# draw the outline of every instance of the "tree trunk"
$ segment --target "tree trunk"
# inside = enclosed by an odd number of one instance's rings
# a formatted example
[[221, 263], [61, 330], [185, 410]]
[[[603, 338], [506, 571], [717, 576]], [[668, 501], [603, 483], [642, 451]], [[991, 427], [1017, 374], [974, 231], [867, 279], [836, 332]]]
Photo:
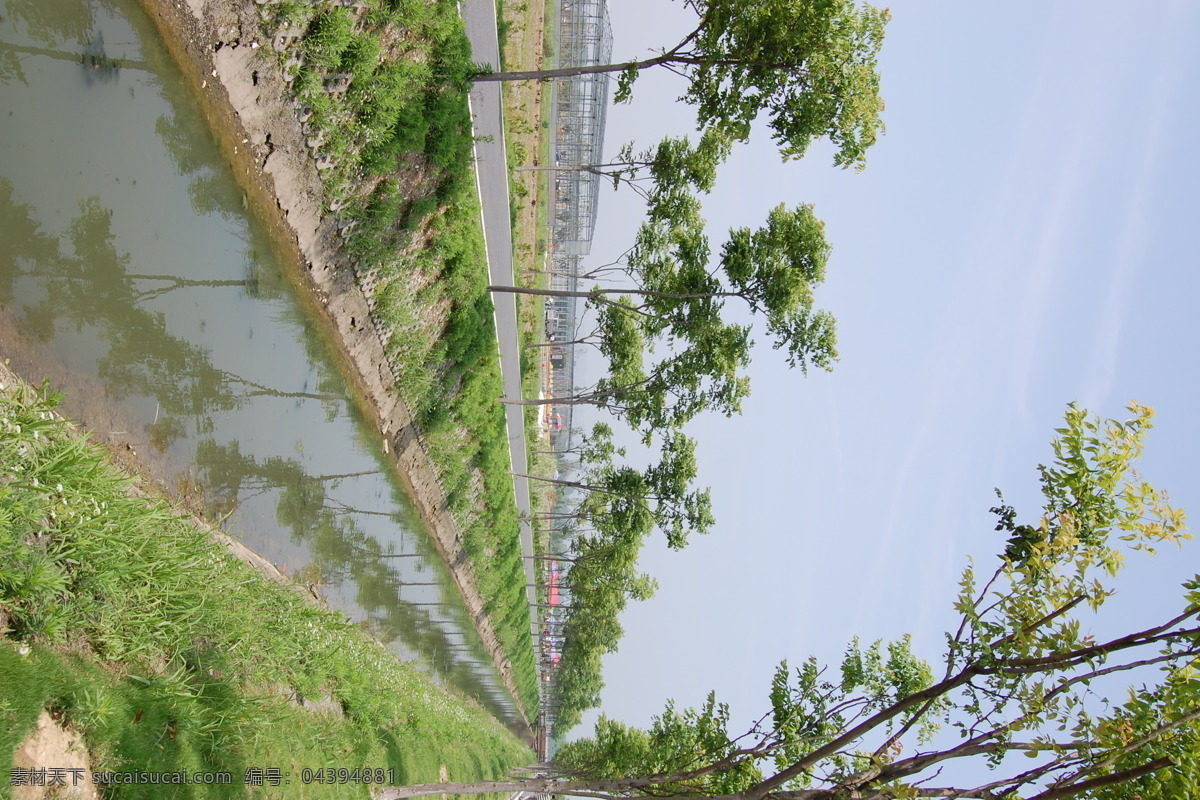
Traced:
[[526, 165], [513, 167], [514, 171], [551, 171], [586, 172], [604, 176], [603, 167], [609, 165], [557, 165], [553, 166], [545, 165]]
[[605, 74], [625, 71], [631, 68], [640, 70], [668, 62], [672, 59], [667, 54], [646, 60], [612, 64], [585, 65], [545, 70], [498, 72], [482, 73], [473, 77], [475, 81], [482, 82], [537, 80], [545, 81], [561, 78], [569, 78], [595, 74]]
[[531, 400], [515, 400], [503, 398], [501, 402], [505, 404], [525, 406], [550, 405], [574, 405], [593, 404], [608, 398], [608, 394], [601, 395], [583, 395], [579, 396], [546, 398]]
[[567, 481], [559, 479], [513, 471], [509, 474], [518, 477], [523, 477], [530, 480], [536, 480], [557, 485], [589, 491], [594, 491], [601, 488], [575, 481]]
[[[542, 349], [556, 347], [561, 347], [577, 345], [590, 344], [594, 343], [586, 339], [573, 340], [561, 342], [554, 342], [534, 343], [524, 346], [528, 349]], [[560, 451], [551, 451], [555, 453]], [[539, 451], [542, 452], [549, 452], [547, 451]]]
[[606, 299], [605, 295], [614, 294], [635, 295], [665, 299], [702, 299], [718, 297], [742, 297], [742, 293], [734, 292], [672, 293], [630, 288], [612, 288], [582, 291], [559, 290], [497, 285], [490, 285], [486, 288], [491, 292], [511, 293], [553, 297], [569, 297], [600, 300]]

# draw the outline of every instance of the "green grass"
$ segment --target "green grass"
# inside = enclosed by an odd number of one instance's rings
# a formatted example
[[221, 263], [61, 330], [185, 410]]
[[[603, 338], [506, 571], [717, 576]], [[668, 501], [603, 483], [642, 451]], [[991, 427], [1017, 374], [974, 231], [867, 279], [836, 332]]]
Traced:
[[[453, 779], [497, 778], [532, 755], [501, 725], [466, 698], [449, 693], [397, 660], [338, 614], [319, 608], [293, 587], [270, 581], [226, 552], [206, 531], [159, 500], [141, 499], [130, 492], [130, 479], [110, 465], [105, 454], [56, 417], [54, 396], [16, 384], [0, 393], [0, 684], [0, 797], [8, 790], [13, 748], [32, 728], [43, 707], [83, 732], [95, 769], [165, 771], [228, 770], [234, 777], [233, 787], [181, 786], [177, 797], [268, 796], [240, 783], [246, 767], [279, 767], [299, 782], [301, 769], [340, 766], [392, 768], [399, 783], [433, 781], [444, 764]], [[365, 785], [308, 787], [308, 796], [366, 796]], [[161, 787], [125, 786], [114, 797], [162, 797]], [[298, 707], [297, 698], [326, 698], [334, 711], [317, 713]]]
[[497, 35], [499, 50], [500, 63], [497, 68], [502, 71], [506, 70], [508, 62], [507, 55], [508, 35], [510, 24], [506, 19], [505, 10], [505, 0], [496, 0], [495, 4], [497, 21]]
[[[344, 246], [356, 263], [357, 278], [371, 277], [372, 314], [383, 329], [388, 356], [400, 380], [396, 389], [418, 420], [469, 555], [476, 582], [511, 663], [521, 705], [530, 710], [538, 706], [534, 653], [526, 635], [528, 612], [509, 462], [492, 304], [487, 291], [487, 269], [474, 176], [471, 128], [466, 96], [473, 63], [455, 0], [372, 0], [361, 15], [339, 6], [319, 10], [298, 1], [275, 7], [267, 27], [285, 24], [306, 33], [279, 58], [282, 66], [295, 72], [291, 91], [311, 113], [307, 126], [318, 155], [333, 165], [324, 173], [327, 205], [351, 231]], [[331, 83], [350, 77], [344, 93], [330, 91]], [[527, 620], [518, 624], [520, 606]]]

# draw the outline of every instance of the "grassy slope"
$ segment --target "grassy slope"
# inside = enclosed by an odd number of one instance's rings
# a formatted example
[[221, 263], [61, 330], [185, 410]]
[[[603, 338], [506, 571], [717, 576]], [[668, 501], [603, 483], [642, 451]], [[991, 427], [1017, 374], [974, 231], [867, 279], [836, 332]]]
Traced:
[[[471, 53], [454, 0], [367, 0], [361, 13], [339, 6], [289, 0], [267, 8], [266, 30], [284, 27], [305, 34], [280, 55], [281, 65], [293, 75], [292, 92], [312, 113], [307, 123], [319, 157], [328, 157], [327, 204], [347, 226], [346, 245], [387, 340], [387, 350], [402, 384], [396, 388], [413, 411], [440, 476], [489, 613], [513, 665], [521, 703], [535, 709], [537, 690], [528, 626], [516, 508], [512, 491], [495, 332], [473, 174], [471, 129], [466, 97]], [[339, 75], [352, 77], [344, 94], [328, 91]]]
[[[140, 500], [128, 491], [129, 479], [112, 467], [103, 453], [55, 416], [53, 398], [17, 384], [0, 393], [0, 658], [0, 797], [7, 791], [13, 748], [32, 728], [41, 709], [48, 708], [83, 731], [96, 769], [227, 770], [234, 774], [234, 787], [184, 787], [176, 797], [261, 796], [264, 790], [239, 786], [245, 767], [279, 767], [298, 784], [303, 767], [391, 767], [398, 782], [436, 781], [443, 765], [452, 779], [497, 777], [532, 754], [493, 719], [468, 700], [448, 693], [395, 659], [361, 631], [287, 586], [270, 581], [230, 555], [203, 530], [159, 501]], [[366, 796], [365, 785], [306, 787], [304, 796]], [[296, 698], [326, 698], [334, 711], [317, 713], [297, 707]], [[131, 786], [115, 797], [161, 797], [162, 788]]]

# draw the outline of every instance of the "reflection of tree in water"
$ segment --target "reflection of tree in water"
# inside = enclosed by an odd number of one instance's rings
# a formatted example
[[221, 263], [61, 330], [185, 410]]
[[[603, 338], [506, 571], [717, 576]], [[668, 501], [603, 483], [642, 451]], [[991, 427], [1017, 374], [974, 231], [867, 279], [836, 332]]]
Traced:
[[[317, 374], [316, 392], [321, 395], [334, 395], [345, 398], [347, 393], [346, 385], [330, 359], [326, 344], [322, 339], [315, 325], [305, 318], [305, 311], [296, 301], [287, 304], [283, 311], [282, 317], [291, 322], [300, 333], [300, 340], [309, 363], [315, 366]], [[326, 422], [332, 422], [343, 408], [342, 404], [325, 402]], [[352, 408], [352, 403], [345, 406]]]
[[99, 82], [116, 82], [122, 69], [150, 70], [149, 64], [143, 61], [109, 56], [105, 49], [102, 33], [97, 32], [82, 52], [53, 49], [4, 41], [0, 40], [0, 81], [7, 83], [16, 80], [29, 85], [23, 70], [21, 56], [38, 56], [77, 64], [82, 68], [85, 85], [90, 87]]
[[85, 82], [90, 88], [96, 81], [105, 82], [112, 82], [117, 80], [122, 63], [108, 54], [105, 45], [102, 31], [96, 30], [80, 58], [80, 62], [84, 69]]
[[240, 220], [244, 216], [243, 195], [233, 182], [227, 179], [219, 169], [220, 161], [218, 152], [207, 135], [204, 128], [182, 122], [174, 115], [160, 115], [156, 121], [155, 129], [181, 174], [190, 178], [189, 193], [194, 211], [199, 215], [218, 214], [228, 220]]
[[[201, 215], [215, 213], [232, 222], [245, 225], [246, 214], [243, 195], [233, 182], [224, 177], [218, 166], [221, 162], [217, 151], [202, 129], [179, 120], [176, 115], [160, 115], [154, 127], [181, 175], [190, 176], [189, 192], [194, 210]], [[290, 302], [283, 305], [283, 316], [301, 333], [303, 345], [309, 361], [318, 369], [317, 395], [344, 395], [344, 384], [330, 364], [324, 345], [297, 302]], [[289, 294], [279, 270], [260, 270], [255, 271], [252, 284], [246, 288], [250, 296], [262, 299], [279, 297]], [[248, 245], [247, 263], [258, 264], [260, 254], [269, 254], [270, 244], [258, 233], [259, 240]], [[326, 418], [332, 420], [341, 408], [339, 404], [326, 404]], [[163, 286], [168, 291], [175, 286]], [[247, 236], [257, 236], [253, 231]]]
[[3, 233], [0, 237], [0, 305], [11, 307], [14, 299], [13, 288], [14, 281], [22, 274], [22, 270], [53, 261], [59, 257], [59, 243], [56, 237], [41, 232], [40, 224], [33, 219], [33, 207], [15, 202], [13, 184], [7, 179], [0, 176], [0, 229]]
[[[340, 404], [341, 395], [279, 390], [214, 366], [207, 350], [169, 333], [165, 314], [142, 307], [142, 303], [179, 289], [218, 288], [249, 288], [253, 280], [191, 280], [164, 275], [141, 275], [129, 272], [130, 255], [117, 249], [111, 227], [111, 213], [94, 197], [81, 203], [81, 213], [67, 229], [73, 255], [48, 251], [34, 228], [17, 226], [23, 262], [33, 264], [19, 273], [42, 281], [43, 299], [24, 308], [22, 312], [25, 332], [42, 340], [51, 340], [56, 330], [64, 327], [83, 334], [85, 328], [96, 330], [109, 346], [98, 362], [98, 373], [109, 395], [119, 400], [136, 395], [152, 397], [159, 403], [161, 424], [156, 431], [156, 446], [163, 447], [182, 430], [169, 417], [193, 417], [200, 428], [210, 427], [213, 413], [232, 410], [254, 397], [309, 399]], [[12, 276], [6, 276], [4, 291], [11, 293]], [[37, 251], [37, 261], [24, 253]]]
[[[399, 640], [431, 662], [447, 679], [489, 706], [495, 705], [488, 687], [472, 667], [471, 660], [486, 662], [486, 655], [462, 644], [462, 633], [448, 629], [434, 618], [430, 607], [458, 607], [440, 603], [411, 603], [402, 598], [404, 586], [429, 585], [452, 591], [448, 578], [436, 565], [436, 554], [420, 559], [397, 559], [394, 552], [363, 531], [354, 517], [380, 515], [392, 517], [399, 526], [401, 514], [352, 507], [331, 496], [343, 480], [378, 474], [379, 470], [310, 476], [298, 460], [275, 455], [261, 459], [242, 453], [237, 442], [220, 445], [208, 438], [197, 443], [196, 464], [210, 504], [210, 515], [223, 517], [251, 498], [270, 491], [277, 491], [276, 520], [288, 530], [294, 543], [306, 545], [317, 567], [311, 571], [332, 583], [353, 582], [356, 604], [369, 615], [369, 629], [383, 641]], [[403, 578], [396, 565], [401, 560], [418, 572], [428, 572], [428, 576], [415, 581]], [[496, 706], [492, 711], [503, 716], [504, 710]]]
[[[189, 191], [196, 214], [216, 213], [231, 221], [243, 222], [245, 218], [244, 197], [234, 183], [223, 178], [214, 165], [219, 163], [219, 155], [209, 139], [196, 126], [183, 123], [174, 115], [161, 115], [156, 122], [156, 130], [181, 175], [192, 176]], [[309, 321], [304, 318], [304, 311], [295, 301], [284, 305], [283, 314], [302, 334], [302, 342], [310, 363], [316, 366], [318, 373], [317, 393], [324, 395], [344, 395], [344, 384], [329, 363], [325, 346]], [[278, 270], [259, 270], [248, 292], [258, 298], [279, 297], [287, 293], [282, 276]], [[250, 245], [247, 262], [257, 263], [259, 253], [267, 253], [270, 248], [266, 240]], [[333, 419], [341, 407], [335, 404], [326, 406], [327, 419]]]
[[100, 8], [111, 8], [111, 4], [89, 0], [60, 0], [54, 3], [43, 0], [6, 0], [4, 6], [5, 14], [25, 25], [29, 35], [49, 47], [59, 47], [71, 43], [84, 46], [92, 39], [92, 32], [97, 28], [93, 10]]
[[[193, 418], [198, 430], [211, 430], [213, 412], [235, 408], [250, 397], [265, 396], [314, 398], [340, 408], [342, 394], [323, 394], [326, 389], [340, 391], [340, 381], [320, 355], [323, 347], [317, 335], [307, 332], [302, 343], [320, 372], [318, 393], [279, 391], [212, 366], [204, 349], [168, 334], [164, 315], [145, 308], [144, 302], [167, 291], [213, 286], [238, 286], [243, 282], [190, 281], [162, 275], [129, 274], [130, 256], [116, 248], [109, 212], [94, 199], [86, 201], [67, 232], [72, 254], [65, 255], [57, 237], [42, 233], [30, 206], [14, 202], [12, 185], [0, 177], [0, 219], [5, 235], [0, 238], [0, 302], [14, 308], [14, 281], [23, 277], [41, 280], [42, 299], [20, 310], [24, 330], [49, 340], [59, 328], [95, 331], [110, 347], [98, 366], [107, 391], [117, 399], [136, 394], [157, 398], [162, 414], [151, 430], [155, 446], [165, 450], [171, 440], [187, 433], [181, 418]], [[240, 452], [236, 443], [219, 447], [210, 439], [199, 442], [196, 459], [209, 495], [221, 515], [257, 494], [278, 491], [277, 518], [295, 541], [305, 543], [325, 576], [355, 584], [357, 603], [371, 616], [371, 626], [383, 640], [399, 640], [423, 656], [446, 678], [503, 716], [505, 709], [495, 706], [488, 685], [476, 674], [461, 642], [433, 617], [442, 603], [410, 603], [402, 599], [405, 584], [427, 583], [450, 587], [435, 565], [425, 579], [402, 581], [399, 564], [416, 568], [438, 563], [434, 554], [424, 559], [398, 558], [360, 528], [355, 519], [382, 514], [401, 523], [400, 514], [348, 506], [330, 495], [342, 481], [379, 472], [375, 470], [341, 474], [307, 475], [298, 461], [277, 456], [259, 460]], [[302, 312], [295, 304], [281, 304], [285, 314], [299, 324]], [[487, 662], [482, 653], [470, 655]]]
[[17, 82], [28, 85], [28, 81], [24, 73], [18, 52], [14, 50], [0, 46], [0, 83], [5, 84]]
[[73, 62], [81, 66], [86, 85], [117, 80], [121, 68], [148, 69], [146, 62], [124, 58], [125, 53], [112, 54], [106, 49], [103, 32], [97, 23], [96, 11], [102, 9], [112, 12], [111, 5], [93, 0], [9, 0], [3, 8], [14, 20], [23, 24], [25, 35], [43, 46], [0, 40], [0, 80], [7, 82], [15, 79], [27, 84], [21, 62], [21, 55], [35, 55]]

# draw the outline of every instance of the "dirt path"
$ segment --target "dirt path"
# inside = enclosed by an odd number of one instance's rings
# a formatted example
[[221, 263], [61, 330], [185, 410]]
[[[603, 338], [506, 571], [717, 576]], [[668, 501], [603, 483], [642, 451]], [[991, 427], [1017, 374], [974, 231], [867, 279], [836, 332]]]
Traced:
[[61, 771], [65, 786], [26, 785], [13, 778], [12, 800], [100, 800], [96, 787], [87, 776], [91, 776], [91, 764], [80, 734], [61, 725], [46, 711], [41, 712], [34, 731], [14, 751], [12, 764], [13, 770], [44, 770], [49, 764]]
[[[524, 167], [542, 166], [548, 154], [552, 113], [550, 84], [536, 81], [519, 81], [504, 84], [504, 115], [506, 120], [510, 165], [513, 170], [513, 190], [517, 210], [513, 230], [514, 268], [518, 285], [543, 287], [547, 285], [549, 223], [547, 207], [553, 172], [520, 169]], [[505, 54], [507, 67], [514, 70], [534, 70], [553, 63], [552, 53], [546, 52], [547, 0], [505, 0], [503, 17], [507, 28]], [[523, 333], [531, 335], [534, 342], [544, 340], [542, 302], [532, 298], [518, 297], [520, 323]]]
[[[543, 157], [541, 147], [543, 124], [549, 125], [548, 85], [537, 81], [523, 81], [506, 85], [504, 91], [505, 116], [509, 123], [510, 155], [516, 162], [511, 166], [539, 166]], [[546, 59], [544, 48], [546, 21], [546, 0], [504, 0], [504, 17], [507, 27], [505, 55], [507, 67], [514, 70], [541, 69]], [[547, 173], [534, 171], [517, 171], [514, 179], [524, 188], [514, 231], [514, 250], [519, 270], [542, 269], [546, 257], [545, 226], [538, 223], [538, 203], [544, 199]]]

